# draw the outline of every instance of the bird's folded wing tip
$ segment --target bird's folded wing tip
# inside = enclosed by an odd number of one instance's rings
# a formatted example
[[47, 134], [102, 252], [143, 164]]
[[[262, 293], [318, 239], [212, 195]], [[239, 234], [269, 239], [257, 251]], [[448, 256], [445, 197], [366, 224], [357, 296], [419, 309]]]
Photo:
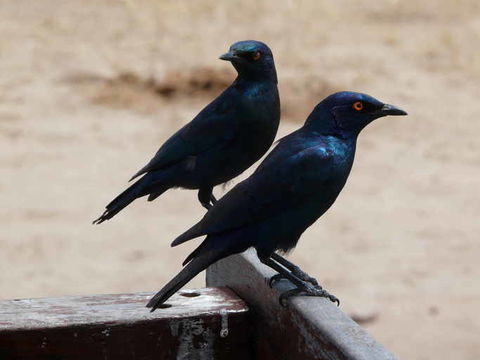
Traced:
[[186, 234], [182, 234], [172, 241], [171, 246], [172, 247], [178, 246], [179, 245], [189, 240], [191, 238], [187, 236], [184, 235]]

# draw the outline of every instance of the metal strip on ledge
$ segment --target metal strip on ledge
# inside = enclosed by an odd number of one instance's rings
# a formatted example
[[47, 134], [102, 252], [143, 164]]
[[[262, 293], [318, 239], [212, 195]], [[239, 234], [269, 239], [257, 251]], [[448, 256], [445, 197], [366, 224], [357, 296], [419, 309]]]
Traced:
[[228, 286], [238, 294], [249, 305], [254, 329], [254, 347], [255, 359], [286, 359], [291, 360], [302, 359], [337, 360], [341, 359], [356, 360], [394, 360], [395, 357], [356, 323], [346, 315], [334, 304], [324, 298], [306, 297], [296, 297], [290, 299], [288, 308], [281, 307], [278, 301], [281, 292], [293, 288], [292, 284], [286, 280], [276, 283], [273, 290], [267, 285], [267, 281], [275, 272], [259, 262], [253, 249], [244, 253], [226, 258], [209, 267], [207, 271], [207, 286]]

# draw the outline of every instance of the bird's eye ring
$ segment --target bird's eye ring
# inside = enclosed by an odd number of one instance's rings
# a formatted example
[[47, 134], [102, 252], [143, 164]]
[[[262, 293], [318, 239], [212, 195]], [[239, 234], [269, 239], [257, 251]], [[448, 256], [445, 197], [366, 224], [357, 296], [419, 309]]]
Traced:
[[364, 105], [361, 101], [357, 101], [355, 102], [354, 102], [352, 106], [354, 110], [359, 111], [363, 110], [364, 106]]
[[253, 54], [252, 59], [255, 61], [259, 60], [261, 57], [261, 52], [259, 51], [257, 51]]

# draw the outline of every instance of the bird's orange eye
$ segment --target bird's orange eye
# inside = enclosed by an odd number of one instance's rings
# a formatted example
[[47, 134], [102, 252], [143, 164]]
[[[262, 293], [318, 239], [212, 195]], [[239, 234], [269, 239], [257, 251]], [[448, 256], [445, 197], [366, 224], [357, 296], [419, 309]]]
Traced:
[[358, 102], [354, 102], [352, 106], [354, 110], [359, 111], [363, 110], [364, 106], [364, 104], [360, 101], [356, 101]]
[[254, 53], [252, 58], [254, 58], [252, 59], [256, 61], [259, 60], [261, 57], [261, 53], [258, 51]]

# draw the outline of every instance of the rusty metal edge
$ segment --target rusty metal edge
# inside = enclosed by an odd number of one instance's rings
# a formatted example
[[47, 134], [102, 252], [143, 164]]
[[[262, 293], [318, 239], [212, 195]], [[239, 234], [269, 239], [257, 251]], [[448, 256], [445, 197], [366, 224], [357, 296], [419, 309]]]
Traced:
[[71, 296], [56, 298], [24, 299], [0, 301], [0, 359], [16, 360], [47, 359], [97, 360], [110, 358], [119, 360], [124, 359], [217, 359], [242, 360], [251, 358], [251, 326], [248, 307], [232, 290], [224, 287], [180, 291], [170, 301], [170, 307], [162, 308], [151, 314], [145, 305], [153, 293]]
[[191, 290], [184, 289], [173, 296], [170, 300], [167, 308], [162, 308], [152, 313], [144, 306], [155, 293], [148, 292], [120, 294], [101, 294], [82, 296], [67, 296], [52, 298], [43, 298], [4, 300], [0, 300], [0, 335], [6, 331], [41, 330], [79, 326], [94, 326], [112, 323], [119, 324], [130, 324], [168, 319], [170, 320], [205, 316], [223, 311], [227, 314], [241, 313], [248, 312], [248, 307], [232, 290], [225, 287], [216, 287]]

